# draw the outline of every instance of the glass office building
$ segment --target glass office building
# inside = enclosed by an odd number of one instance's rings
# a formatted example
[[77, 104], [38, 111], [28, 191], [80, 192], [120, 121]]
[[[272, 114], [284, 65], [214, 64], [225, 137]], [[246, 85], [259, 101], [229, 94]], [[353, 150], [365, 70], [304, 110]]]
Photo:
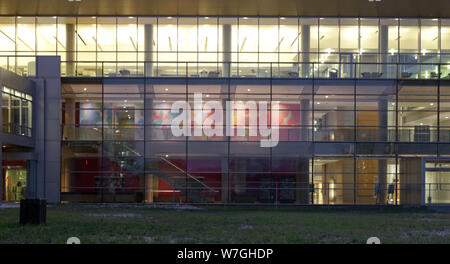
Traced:
[[[450, 203], [450, 18], [409, 18], [278, 16], [5, 16], [0, 19], [0, 67], [32, 79], [36, 75], [35, 56], [61, 56], [61, 108], [60, 201], [81, 202], [212, 203], [361, 204], [417, 205]], [[215, 101], [224, 104], [228, 101], [279, 103], [277, 123], [270, 123], [279, 130], [279, 144], [270, 148], [260, 147], [261, 136], [250, 135], [250, 108], [238, 108], [235, 113], [245, 119], [245, 135], [192, 135], [175, 137], [170, 124], [178, 116], [171, 111], [175, 101], [185, 101], [195, 110], [194, 95], [202, 92], [204, 102]], [[22, 98], [22, 107], [30, 102], [32, 98]], [[9, 123], [3, 117], [3, 127], [10, 127]], [[239, 125], [233, 120], [230, 124], [235, 130]], [[204, 120], [211, 115], [212, 111], [202, 115]]]

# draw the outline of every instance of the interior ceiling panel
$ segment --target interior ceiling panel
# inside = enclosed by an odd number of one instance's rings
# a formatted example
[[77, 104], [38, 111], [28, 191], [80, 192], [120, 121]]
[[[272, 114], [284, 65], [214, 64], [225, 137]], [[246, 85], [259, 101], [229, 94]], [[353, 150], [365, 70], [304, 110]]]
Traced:
[[50, 15], [122, 15], [126, 16], [139, 15], [205, 16], [343, 16], [380, 17], [450, 17], [450, 0], [383, 0], [379, 2], [370, 2], [366, 0], [83, 0], [79, 2], [64, 0], [0, 0], [0, 15], [37, 15], [41, 16]]

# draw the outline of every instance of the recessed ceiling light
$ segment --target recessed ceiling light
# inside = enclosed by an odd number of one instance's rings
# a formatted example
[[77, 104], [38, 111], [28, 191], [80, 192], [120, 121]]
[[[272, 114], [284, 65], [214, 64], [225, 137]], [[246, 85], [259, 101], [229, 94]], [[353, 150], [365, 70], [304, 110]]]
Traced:
[[85, 91], [87, 91], [87, 88], [82, 89]]
[[247, 89], [248, 92], [252, 91], [250, 90], [252, 89]]
[[170, 89], [166, 88], [165, 87], [165, 91], [168, 91]]

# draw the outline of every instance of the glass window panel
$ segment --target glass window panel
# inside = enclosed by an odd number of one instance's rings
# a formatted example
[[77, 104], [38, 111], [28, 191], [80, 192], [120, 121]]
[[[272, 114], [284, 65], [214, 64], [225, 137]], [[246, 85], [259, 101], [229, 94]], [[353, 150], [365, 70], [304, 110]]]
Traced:
[[239, 48], [238, 33], [238, 20], [237, 18], [225, 17], [227, 18], [222, 17], [220, 18], [219, 19], [219, 51], [224, 52], [228, 45], [224, 45], [224, 43], [227, 43], [225, 38], [224, 40], [224, 27], [228, 27], [228, 24], [231, 28], [231, 52], [235, 53], [238, 52]]
[[212, 62], [221, 61], [221, 58], [218, 58], [219, 44], [219, 34], [218, 19], [215, 17], [200, 17], [198, 20], [199, 25], [198, 36], [198, 61], [203, 62], [211, 61]]
[[[441, 19], [441, 33], [440, 31], [441, 39], [441, 52], [444, 53], [450, 53], [450, 19]], [[445, 59], [447, 60], [441, 61], [444, 62], [450, 62], [450, 59]]]
[[[258, 33], [258, 18], [253, 18], [243, 17], [239, 19], [238, 42], [239, 62], [258, 62], [258, 43], [259, 45], [258, 38], [259, 40]], [[246, 66], [252, 67], [252, 65], [248, 65]]]
[[[57, 17], [57, 47], [58, 55], [61, 56], [61, 61], [75, 61], [76, 57], [75, 58], [76, 53], [75, 52], [77, 48], [76, 45], [75, 31], [76, 29], [76, 17]], [[64, 63], [62, 66], [62, 74], [65, 75], [74, 74], [74, 66], [68, 63]]]
[[35, 36], [36, 38], [35, 25], [35, 17], [18, 17], [17, 20], [17, 37], [16, 35], [17, 41], [17, 51], [22, 55], [33, 55], [35, 51], [36, 47], [36, 41]]
[[[173, 17], [163, 17], [158, 19], [158, 51], [169, 52], [176, 52], [178, 48], [177, 18]], [[158, 54], [158, 60], [163, 61], [166, 59], [167, 55], [163, 53], [164, 54]]]
[[[194, 53], [192, 57], [189, 61], [193, 60], [197, 60], [197, 54], [196, 54], [198, 47], [198, 35], [197, 18], [195, 17], [184, 18], [179, 17], [178, 20], [178, 44], [177, 42], [179, 52], [190, 52]], [[179, 61], [188, 61], [186, 60], [180, 59]]]
[[326, 18], [320, 18], [319, 23], [320, 24], [319, 31], [319, 42], [320, 52], [339, 52], [339, 21], [338, 19]]
[[299, 44], [301, 43], [301, 39], [298, 22], [298, 18], [290, 18], [280, 17], [280, 26], [279, 33], [280, 31], [279, 40], [279, 51], [282, 53], [292, 53], [286, 55], [286, 58], [290, 58], [292, 54], [292, 60], [286, 59], [281, 61], [298, 61], [298, 58], [294, 59], [294, 57], [297, 57], [297, 53], [299, 49]]
[[379, 19], [367, 19], [365, 18], [360, 20], [360, 41], [361, 49], [363, 53], [374, 53], [378, 52], [379, 46]]
[[[98, 17], [97, 40], [97, 47], [98, 51], [97, 58], [100, 61], [115, 61], [116, 59], [117, 41], [117, 37], [116, 18], [106, 17]], [[80, 39], [78, 36], [78, 42]]]
[[157, 42], [158, 33], [157, 35], [158, 29], [157, 17], [138, 17], [138, 50], [139, 52], [138, 57], [138, 61], [156, 61], [157, 59], [156, 53], [158, 50]]
[[97, 51], [97, 28], [96, 21], [97, 21], [95, 17], [79, 17], [77, 21], [77, 30], [76, 35], [78, 55], [78, 60], [83, 61], [91, 61], [96, 59], [95, 55], [93, 52]]
[[[279, 39], [278, 41], [279, 31], [278, 18], [259, 18], [259, 35], [258, 33], [259, 39], [258, 41], [259, 45], [259, 52], [277, 53], [279, 49]], [[269, 38], [266, 36], [274, 36]]]
[[[15, 26], [15, 18], [13, 17], [0, 17], [0, 54], [3, 55], [13, 55], [15, 50], [16, 33]], [[6, 68], [6, 65], [0, 65], [2, 67]]]
[[[350, 18], [346, 19], [342, 18], [341, 20], [340, 18], [340, 52], [342, 53], [347, 52], [356, 53], [360, 52], [359, 47], [359, 40], [361, 37], [359, 30], [358, 23], [358, 19], [356, 18]], [[359, 39], [358, 35], [360, 35]]]
[[438, 19], [422, 19], [421, 22], [421, 30], [420, 34], [421, 38], [421, 53], [437, 53], [439, 48], [439, 25], [438, 27], [439, 22]]
[[[137, 24], [137, 17], [119, 17], [117, 21], [117, 28], [118, 50], [119, 52], [124, 51], [130, 51], [137, 52], [138, 48]], [[127, 53], [129, 60], [134, 60], [133, 56], [130, 55], [133, 53]]]
[[[390, 56], [397, 56], [399, 48], [399, 20], [397, 19], [386, 19], [382, 18], [380, 21], [380, 45], [386, 45], [382, 43], [385, 41], [382, 39], [385, 31], [387, 30], [389, 32], [387, 33], [388, 37], [387, 41], [388, 43], [388, 47], [387, 52], [388, 52]], [[380, 49], [382, 49], [383, 48], [381, 46]], [[383, 52], [382, 50], [380, 51]]]
[[419, 21], [416, 19], [401, 19], [400, 22], [400, 52], [403, 53], [418, 53], [419, 45]]

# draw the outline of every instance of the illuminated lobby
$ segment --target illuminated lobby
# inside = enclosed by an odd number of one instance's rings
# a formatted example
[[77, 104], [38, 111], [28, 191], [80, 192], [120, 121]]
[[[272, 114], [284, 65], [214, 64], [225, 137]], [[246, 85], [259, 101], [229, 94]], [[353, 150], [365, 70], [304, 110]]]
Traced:
[[[420, 18], [401, 16], [350, 16], [298, 14], [294, 15], [219, 15], [215, 13], [188, 15], [178, 13], [97, 15], [86, 11], [81, 15], [0, 15], [0, 58], [2, 94], [2, 171], [1, 192], [3, 202], [15, 202], [32, 193], [53, 202], [195, 203], [204, 204], [366, 205], [433, 205], [450, 203], [450, 19], [440, 16]], [[279, 122], [270, 124], [279, 130], [279, 143], [273, 148], [260, 147], [261, 136], [250, 136], [249, 109], [237, 109], [235, 114], [245, 116], [245, 136], [196, 135], [175, 137], [170, 126], [176, 115], [171, 111], [174, 101], [186, 101], [194, 108], [195, 93], [202, 93], [205, 101], [279, 102]], [[26, 90], [21, 83], [32, 81]], [[44, 160], [36, 153], [43, 149]], [[41, 86], [50, 92], [39, 93]], [[231, 124], [235, 130], [238, 125], [234, 120]], [[205, 120], [212, 112], [202, 115]]]

